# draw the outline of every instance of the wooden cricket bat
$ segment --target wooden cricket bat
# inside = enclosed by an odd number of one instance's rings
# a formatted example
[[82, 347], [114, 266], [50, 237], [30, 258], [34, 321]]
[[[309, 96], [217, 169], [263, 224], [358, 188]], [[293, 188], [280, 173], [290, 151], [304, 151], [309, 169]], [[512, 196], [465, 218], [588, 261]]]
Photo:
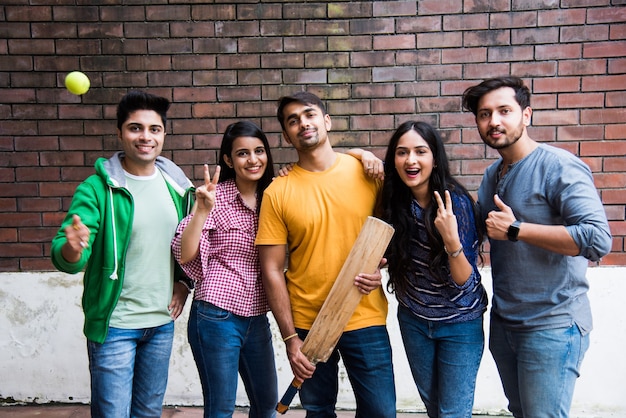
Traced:
[[[362, 294], [354, 284], [354, 278], [360, 273], [375, 273], [394, 232], [393, 227], [379, 219], [369, 216], [364, 224], [329, 293], [316, 318], [301, 348], [302, 353], [314, 364], [327, 361], [341, 336], [346, 325], [360, 302]], [[288, 410], [291, 402], [303, 383], [295, 377], [289, 387], [277, 405], [276, 411], [283, 414]]]

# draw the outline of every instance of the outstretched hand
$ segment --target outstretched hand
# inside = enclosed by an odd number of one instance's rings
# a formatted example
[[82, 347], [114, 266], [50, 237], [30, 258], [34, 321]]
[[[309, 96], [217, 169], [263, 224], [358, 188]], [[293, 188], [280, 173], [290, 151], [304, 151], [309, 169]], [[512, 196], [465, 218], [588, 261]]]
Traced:
[[221, 169], [220, 165], [217, 165], [212, 179], [211, 178], [208, 165], [204, 164], [204, 184], [196, 189], [196, 201], [198, 210], [203, 210], [209, 212], [212, 210], [215, 204], [216, 191], [216, 187], [218, 183]]
[[79, 215], [75, 214], [72, 217], [72, 224], [65, 228], [65, 233], [68, 244], [75, 253], [80, 253], [89, 245], [90, 231], [87, 226], [83, 224]]

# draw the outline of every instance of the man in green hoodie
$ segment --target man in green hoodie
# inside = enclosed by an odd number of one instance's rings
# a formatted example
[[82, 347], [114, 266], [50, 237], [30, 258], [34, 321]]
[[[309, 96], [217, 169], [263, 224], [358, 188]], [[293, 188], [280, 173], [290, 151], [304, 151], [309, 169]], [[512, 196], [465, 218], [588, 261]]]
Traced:
[[122, 150], [109, 159], [101, 158], [95, 162], [95, 173], [77, 187], [67, 215], [51, 246], [52, 263], [60, 270], [74, 275], [85, 269], [82, 303], [85, 316], [84, 333], [86, 337], [91, 378], [91, 417], [160, 417], [167, 383], [169, 362], [174, 334], [174, 321], [182, 311], [191, 285], [171, 256], [170, 244], [179, 221], [188, 214], [192, 204], [193, 186], [182, 170], [171, 161], [160, 156], [165, 138], [166, 113], [171, 103], [165, 98], [134, 90], [123, 97], [117, 108], [117, 128]]

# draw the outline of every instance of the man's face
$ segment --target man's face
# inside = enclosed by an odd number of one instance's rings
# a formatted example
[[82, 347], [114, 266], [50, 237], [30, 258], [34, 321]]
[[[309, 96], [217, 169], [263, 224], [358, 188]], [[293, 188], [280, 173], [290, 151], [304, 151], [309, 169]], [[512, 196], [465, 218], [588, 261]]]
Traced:
[[[166, 133], [164, 129], [163, 122], [159, 114], [152, 110], [138, 110], [131, 113], [118, 132], [118, 138], [120, 139], [125, 156], [123, 163], [126, 170], [132, 174], [141, 175], [151, 174], [156, 159], [161, 153]], [[146, 170], [151, 171], [146, 174]]]
[[480, 135], [485, 144], [495, 149], [504, 149], [514, 144], [521, 138], [530, 122], [532, 111], [530, 107], [522, 110], [515, 98], [515, 91], [509, 87], [502, 87], [486, 94], [479, 100], [476, 118], [477, 127]]
[[324, 115], [322, 111], [319, 107], [312, 105], [294, 102], [287, 105], [283, 110], [283, 114], [285, 115], [283, 137], [298, 150], [314, 149], [328, 140], [328, 132], [331, 128], [331, 120], [328, 114]]

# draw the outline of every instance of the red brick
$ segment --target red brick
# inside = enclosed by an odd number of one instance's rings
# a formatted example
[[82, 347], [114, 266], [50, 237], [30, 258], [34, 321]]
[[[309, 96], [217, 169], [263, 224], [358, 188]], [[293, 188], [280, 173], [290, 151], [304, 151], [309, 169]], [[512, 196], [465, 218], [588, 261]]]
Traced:
[[0, 242], [6, 243], [7, 242], [17, 242], [17, 228], [0, 228]]
[[420, 66], [417, 73], [417, 80], [447, 80], [462, 79], [462, 66], [458, 64], [450, 64], [448, 65], [444, 65]]
[[447, 31], [470, 30], [484, 30], [489, 29], [489, 15], [485, 14], [465, 14], [461, 15], [447, 15], [443, 17], [443, 30]]
[[397, 1], [387, 1], [383, 2], [372, 2], [373, 6], [373, 16], [401, 16], [405, 15], [412, 16], [417, 13], [417, 2]]
[[357, 18], [372, 17], [373, 2], [352, 2], [348, 3], [327, 3], [327, 15], [330, 19], [353, 18]]
[[10, 243], [8, 244], [0, 244], [0, 253], [4, 257], [39, 257], [43, 256], [43, 252], [41, 244], [23, 243]]
[[444, 48], [459, 47], [463, 46], [463, 34], [460, 32], [436, 32], [432, 33], [419, 33], [416, 35], [417, 49]]
[[418, 113], [427, 112], [451, 112], [458, 111], [461, 107], [461, 103], [460, 96], [456, 98], [418, 98], [417, 103]]
[[579, 121], [579, 115], [578, 111], [572, 110], [552, 110], [550, 111], [537, 111], [533, 112], [532, 119], [533, 125], [538, 126], [544, 125], [553, 126], [577, 124]]
[[295, 4], [285, 4], [283, 11], [284, 18], [291, 19], [323, 19], [327, 17], [327, 7], [320, 7], [320, 3], [305, 3], [299, 2]]
[[559, 38], [561, 42], [580, 42], [603, 41], [608, 39], [609, 27], [608, 25], [595, 25], [586, 27], [585, 30], [581, 30], [579, 26], [567, 27], [561, 28]]
[[15, 173], [16, 181], [21, 183], [24, 182], [52, 181], [60, 181], [60, 172], [59, 168], [53, 167], [17, 167]]
[[611, 40], [626, 39], [626, 24], [622, 24], [620, 25], [611, 25], [609, 31], [609, 39]]
[[585, 60], [563, 60], [559, 62], [558, 69], [558, 75], [566, 76], [577, 75], [582, 75], [605, 74], [607, 64], [605, 59], [587, 59]]
[[350, 119], [350, 127], [355, 130], [392, 130], [395, 128], [393, 116], [387, 115], [378, 115], [376, 116], [352, 116]]
[[609, 125], [605, 125], [605, 139], [610, 140], [622, 139], [626, 139], [626, 124], [611, 124]]
[[602, 199], [603, 203], [608, 204], [626, 204], [626, 189], [616, 189], [614, 190], [606, 190], [602, 191]]
[[282, 8], [280, 4], [241, 4], [237, 6], [237, 19], [244, 20], [255, 20], [259, 19], [263, 20], [268, 19], [282, 19]]
[[607, 92], [606, 95], [606, 106], [609, 107], [619, 107], [626, 108], [626, 95], [622, 92]]
[[328, 112], [331, 116], [338, 115], [365, 114], [370, 114], [371, 112], [370, 101], [366, 100], [345, 100], [341, 101], [333, 101], [328, 104], [327, 109]]
[[581, 8], [577, 9], [570, 9], [548, 10], [539, 10], [538, 15], [538, 22], [539, 26], [552, 26], [575, 25], [584, 25], [586, 17], [586, 10]]
[[626, 112], [624, 112], [624, 109], [610, 108], [606, 109], [599, 109], [581, 110], [581, 124], [589, 124], [598, 123], [599, 120], [606, 124], [619, 123], [626, 123]]
[[105, 21], [132, 22], [139, 21], [144, 22], [146, 19], [144, 6], [123, 5], [125, 6], [108, 6], [100, 8], [100, 15], [102, 20]]
[[603, 141], [601, 142], [584, 142], [580, 144], [580, 156], [592, 156], [615, 155], [626, 155], [626, 141]]
[[191, 17], [191, 7], [187, 5], [148, 5], [146, 8], [146, 20], [151, 21], [180, 21], [178, 20], [188, 21]]
[[394, 34], [395, 20], [391, 18], [374, 18], [372, 19], [359, 19], [350, 21], [349, 29], [349, 33], [354, 35], [369, 34]]
[[604, 42], [598, 42], [588, 43], [584, 44], [583, 55], [584, 58], [614, 57], [624, 57], [626, 54], [626, 41], [608, 41]]
[[417, 17], [401, 17], [396, 19], [396, 33], [404, 33], [408, 32], [412, 33], [429, 32], [437, 32], [442, 30], [442, 19], [437, 16], [421, 16]]
[[534, 12], [511, 12], [509, 13], [501, 13], [495, 14], [490, 17], [490, 29], [502, 29], [525, 28], [537, 26], [537, 14]]
[[614, 157], [604, 157], [604, 171], [626, 171], [626, 162], [623, 156], [618, 156]]
[[11, 6], [7, 5], [5, 8], [6, 21], [24, 21], [28, 22], [47, 21], [52, 21], [52, 8], [48, 6], [27, 6], [19, 5]]
[[202, 21], [208, 21], [231, 20], [236, 18], [236, 10], [237, 6], [235, 4], [213, 5], [192, 5], [192, 19]]
[[346, 68], [350, 67], [350, 54], [341, 52], [339, 53], [334, 53], [330, 54], [326, 53], [311, 53], [305, 55], [305, 62], [304, 67], [309, 68]]
[[526, 77], [540, 77], [555, 76], [557, 71], [557, 63], [553, 61], [549, 61], [545, 62], [535, 62], [511, 63], [511, 73], [519, 77], [525, 78]]
[[372, 114], [382, 114], [415, 113], [416, 109], [416, 103], [415, 99], [410, 98], [403, 99], [398, 98], [394, 99], [375, 99], [371, 101], [371, 110]]
[[557, 44], [555, 45], [538, 45], [534, 48], [536, 49], [535, 59], [540, 60], [546, 60], [579, 59], [582, 55], [582, 46], [578, 44]]
[[363, 68], [362, 69], [356, 68], [358, 69], [334, 69], [328, 70], [328, 83], [342, 84], [351, 83], [349, 84], [358, 83], [365, 83], [371, 81], [371, 70]]
[[463, 0], [421, 0], [418, 4], [418, 14], [421, 15], [444, 14], [448, 14], [461, 13], [463, 10]]
[[4, 29], [11, 31], [11, 36], [4, 34], [3, 36], [7, 38], [12, 37], [18, 37], [47, 38], [55, 39], [58, 38], [75, 38], [77, 35], [77, 23], [54, 22], [46, 21], [47, 22], [36, 23], [32, 23], [31, 28], [31, 33], [28, 32], [28, 27], [26, 27], [26, 34], [23, 34], [22, 29], [18, 24], [4, 23]]
[[416, 67], [378, 67], [372, 69], [372, 81], [377, 82], [408, 81], [412, 81], [416, 80]]
[[562, 141], [595, 141], [604, 139], [604, 125], [579, 125], [577, 126], [559, 126], [557, 129], [557, 137]]
[[373, 36], [373, 50], [392, 50], [411, 49], [415, 49], [416, 44], [416, 40], [414, 35], [389, 35], [385, 36]]
[[487, 48], [483, 47], [476, 47], [472, 48], [444, 49], [441, 53], [441, 64], [464, 63], [481, 63], [486, 61], [487, 53]]
[[[534, 48], [530, 46], [513, 46], [509, 47], [493, 47], [489, 48], [487, 62], [501, 62], [528, 61], [534, 58]], [[538, 48], [542, 46], [537, 46]]]
[[515, 45], [518, 44], [526, 45], [549, 44], [553, 44], [559, 42], [559, 30], [555, 27], [548, 27], [546, 28], [520, 29], [515, 29], [511, 31], [511, 43]]
[[[473, 13], [502, 12], [506, 12], [510, 10], [510, 5], [508, 0], [494, 0], [486, 2], [481, 0], [467, 0], [463, 2], [464, 6], [463, 11], [467, 13]], [[494, 13], [493, 16], [499, 15], [501, 13]]]
[[626, 19], [626, 7], [606, 7], [604, 8], [590, 8], [587, 12], [587, 24], [606, 23], [623, 23]]
[[[318, 37], [307, 36], [305, 37], [289, 37], [284, 39], [284, 51], [291, 52], [307, 52], [333, 50], [341, 50], [337, 48], [331, 48], [333, 41], [337, 42], [337, 38], [332, 38], [328, 39], [322, 36]], [[279, 40], [276, 45], [277, 50], [280, 50], [281, 44]], [[342, 37], [341, 40], [350, 39], [350, 37]]]
[[575, 93], [573, 94], [560, 94], [558, 97], [558, 108], [581, 108], [604, 107], [604, 93]]

